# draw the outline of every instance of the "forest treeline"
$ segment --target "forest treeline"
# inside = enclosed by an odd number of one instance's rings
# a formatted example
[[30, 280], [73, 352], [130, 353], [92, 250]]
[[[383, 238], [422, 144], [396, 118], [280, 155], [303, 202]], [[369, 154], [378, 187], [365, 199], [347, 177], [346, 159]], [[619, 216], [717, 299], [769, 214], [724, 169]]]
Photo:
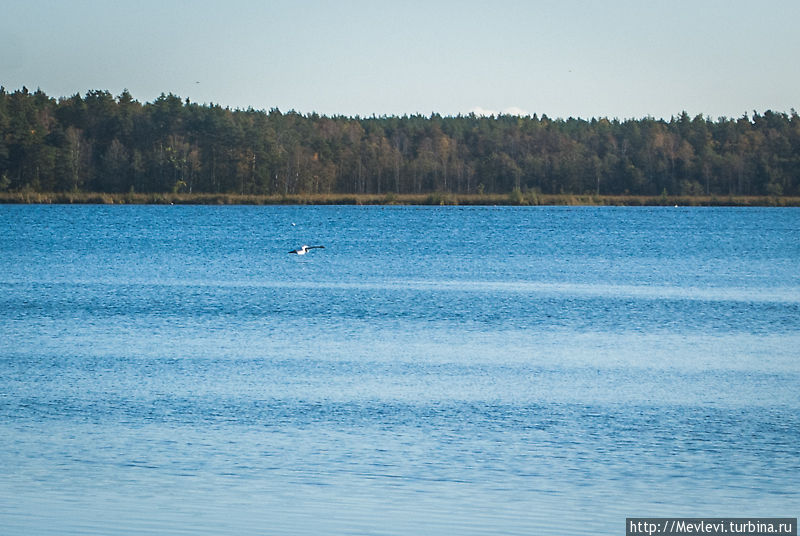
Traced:
[[335, 117], [289, 112], [232, 109], [213, 104], [197, 104], [168, 93], [149, 103], [140, 103], [126, 90], [116, 97], [103, 89], [56, 99], [38, 90], [32, 93], [25, 88], [11, 92], [0, 87], [0, 191], [226, 193], [244, 195], [349, 194], [412, 194], [436, 192], [460, 194], [535, 193], [543, 194], [800, 196], [800, 118], [793, 109], [790, 114], [770, 111], [714, 120], [684, 113], [670, 119], [551, 119], [546, 116], [472, 116]]

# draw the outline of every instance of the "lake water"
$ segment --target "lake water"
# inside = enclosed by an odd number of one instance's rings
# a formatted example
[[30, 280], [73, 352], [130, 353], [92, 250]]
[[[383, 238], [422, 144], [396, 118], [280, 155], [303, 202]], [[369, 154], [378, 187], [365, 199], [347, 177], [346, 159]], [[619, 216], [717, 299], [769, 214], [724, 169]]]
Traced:
[[[0, 526], [4, 535], [351, 535], [624, 534], [625, 517], [668, 516], [703, 517], [798, 516], [800, 499], [800, 209], [707, 208], [0, 206]], [[286, 252], [303, 244], [326, 246], [301, 257]]]

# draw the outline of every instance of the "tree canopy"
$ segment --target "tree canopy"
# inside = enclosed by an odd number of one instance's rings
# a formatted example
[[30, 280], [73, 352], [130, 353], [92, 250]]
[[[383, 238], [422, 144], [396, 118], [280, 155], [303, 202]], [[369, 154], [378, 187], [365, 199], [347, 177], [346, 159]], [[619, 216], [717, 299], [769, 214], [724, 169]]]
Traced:
[[0, 87], [0, 190], [123, 192], [179, 192], [257, 194], [340, 193], [507, 193], [515, 190], [557, 194], [704, 195], [800, 195], [800, 118], [794, 110], [788, 113], [768, 111], [732, 118], [691, 117], [684, 112], [669, 119], [551, 119], [546, 116], [431, 116], [333, 117], [293, 112], [231, 109], [214, 104], [197, 104], [166, 93], [149, 103], [140, 103], [126, 90], [116, 97], [103, 89], [57, 99], [23, 88], [11, 93]]

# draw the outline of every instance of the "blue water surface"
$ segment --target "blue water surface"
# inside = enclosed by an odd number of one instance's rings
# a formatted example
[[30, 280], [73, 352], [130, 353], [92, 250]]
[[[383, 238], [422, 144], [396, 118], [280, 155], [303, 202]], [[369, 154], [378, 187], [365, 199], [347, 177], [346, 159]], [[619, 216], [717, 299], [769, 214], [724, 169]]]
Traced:
[[[800, 502], [800, 210], [785, 208], [361, 207], [5, 206], [0, 209], [0, 522], [4, 535], [171, 534], [214, 535], [621, 534], [626, 517], [797, 517]], [[326, 246], [300, 257], [287, 252], [304, 244]]]

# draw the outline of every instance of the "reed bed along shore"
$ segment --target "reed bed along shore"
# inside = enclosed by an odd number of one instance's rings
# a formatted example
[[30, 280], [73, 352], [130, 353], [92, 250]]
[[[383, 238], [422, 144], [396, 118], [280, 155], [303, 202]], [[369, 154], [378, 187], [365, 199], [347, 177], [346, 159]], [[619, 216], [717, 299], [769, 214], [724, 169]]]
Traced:
[[533, 206], [541, 205], [556, 206], [787, 206], [800, 207], [800, 197], [746, 196], [672, 196], [668, 195], [650, 196], [626, 195], [607, 196], [599, 195], [546, 194], [514, 192], [510, 194], [460, 194], [444, 193], [408, 194], [299, 194], [277, 195], [158, 193], [36, 192], [32, 191], [0, 192], [0, 204], [101, 204], [224, 205], [449, 205], [479, 206], [484, 205]]

